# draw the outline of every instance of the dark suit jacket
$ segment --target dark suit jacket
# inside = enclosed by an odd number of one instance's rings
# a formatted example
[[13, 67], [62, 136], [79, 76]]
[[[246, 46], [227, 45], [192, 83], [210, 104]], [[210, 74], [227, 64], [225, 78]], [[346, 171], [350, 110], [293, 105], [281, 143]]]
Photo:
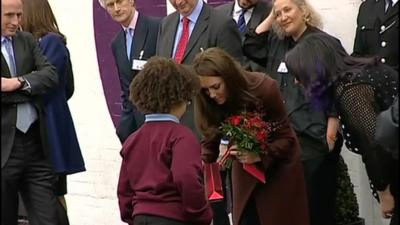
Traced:
[[[242, 57], [243, 55], [241, 47], [241, 38], [237, 27], [232, 18], [221, 14], [210, 6], [204, 3], [203, 7], [190, 37], [188, 45], [186, 49], [182, 63], [185, 64], [191, 64], [197, 53], [199, 53], [201, 48], [204, 50], [211, 47], [220, 47], [226, 51], [240, 62], [242, 61]], [[163, 19], [158, 35], [157, 48], [157, 55], [167, 57], [173, 57], [173, 49], [180, 16], [178, 12], [174, 12]]]
[[132, 63], [134, 59], [139, 59], [139, 56], [142, 50], [143, 52], [142, 60], [146, 60], [155, 55], [156, 49], [157, 36], [159, 27], [159, 20], [155, 18], [152, 18], [139, 14], [134, 34], [131, 51], [131, 56], [129, 62], [126, 53], [126, 42], [124, 30], [121, 30], [116, 36], [112, 42], [112, 50], [117, 68], [122, 92], [121, 96], [122, 102], [122, 110], [120, 122], [117, 128], [117, 134], [122, 144], [126, 139], [126, 138], [144, 123], [144, 115], [136, 110], [136, 108], [129, 99], [129, 89], [131, 81], [139, 71], [137, 70], [132, 70]]
[[[31, 34], [24, 32], [17, 32], [13, 39], [13, 43], [16, 67], [17, 72], [17, 76], [23, 76], [29, 83], [31, 87], [31, 91], [30, 92], [19, 90], [12, 92], [2, 92], [1, 103], [2, 107], [1, 114], [1, 167], [3, 168], [7, 161], [11, 152], [14, 140], [16, 129], [17, 105], [18, 103], [29, 102], [34, 105], [38, 113], [41, 131], [42, 141], [45, 157], [49, 159], [46, 130], [43, 118], [43, 108], [42, 95], [47, 92], [50, 88], [55, 87], [58, 83], [58, 77], [53, 66], [49, 64], [45, 57], [42, 55], [37, 43]], [[6, 62], [2, 53], [1, 58], [1, 77], [11, 77], [7, 62]]]
[[[254, 8], [250, 19], [248, 23], [247, 24], [245, 33], [246, 33], [250, 30], [254, 30], [269, 14], [272, 8], [272, 4], [268, 1], [268, 2], [260, 0], [259, 1]], [[265, 72], [265, 66], [263, 66], [251, 60], [246, 57], [245, 56], [243, 60], [244, 62], [243, 63], [246, 69], [253, 71]], [[216, 10], [220, 11], [223, 14], [229, 17], [232, 17], [232, 15], [234, 8], [235, 0], [233, 1], [216, 7]]]
[[[227, 16], [223, 15], [210, 6], [204, 3], [203, 7], [195, 25], [189, 40], [188, 46], [186, 47], [182, 64], [191, 64], [196, 55], [203, 49], [205, 50], [211, 47], [218, 47], [223, 49], [240, 62], [242, 62], [243, 53], [241, 47], [241, 38], [236, 24], [232, 18]], [[157, 48], [157, 55], [167, 57], [173, 57], [173, 53], [174, 43], [180, 16], [178, 12], [174, 12], [163, 19], [158, 35]], [[199, 135], [195, 127], [193, 111], [193, 106], [189, 106], [181, 121], [189, 127]]]
[[[254, 8], [249, 22], [247, 24], [246, 29], [247, 31], [253, 29], [254, 29], [268, 16], [272, 8], [272, 4], [268, 1], [268, 2], [261, 0], [259, 0], [259, 1]], [[233, 1], [216, 7], [216, 10], [220, 11], [221, 13], [230, 17], [232, 17], [232, 15], [234, 8], [235, 0]]]

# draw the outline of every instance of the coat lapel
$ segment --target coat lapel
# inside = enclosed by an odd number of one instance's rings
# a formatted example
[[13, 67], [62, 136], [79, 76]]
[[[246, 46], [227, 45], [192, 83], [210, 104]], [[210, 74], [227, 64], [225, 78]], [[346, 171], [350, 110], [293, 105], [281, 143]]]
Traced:
[[13, 45], [15, 62], [16, 72], [17, 76], [22, 73], [21, 68], [22, 70], [22, 66], [23, 58], [22, 58], [24, 50], [23, 47], [24, 46], [19, 37], [18, 31], [13, 39]]
[[193, 30], [193, 32], [190, 36], [189, 42], [187, 48], [186, 46], [185, 53], [183, 59], [184, 60], [186, 56], [190, 53], [197, 42], [202, 35], [204, 31], [208, 27], [210, 14], [210, 10], [206, 4], [205, 5], [204, 3], [203, 8], [200, 14]]
[[174, 14], [175, 14], [170, 23], [166, 25], [165, 37], [171, 37], [165, 39], [165, 45], [160, 47], [165, 49], [166, 56], [173, 58], [173, 51], [176, 33], [178, 28], [179, 22], [179, 13], [175, 12]]
[[2, 53], [1, 55], [1, 76], [4, 77], [10, 78], [11, 77], [8, 65]]
[[133, 46], [133, 51], [131, 51], [131, 59], [136, 58], [134, 59], [139, 58], [140, 52], [144, 50], [144, 46], [148, 31], [148, 25], [146, 20], [145, 20], [139, 15], [138, 19], [134, 33]]
[[[397, 15], [398, 16], [398, 4], [400, 3], [396, 3], [388, 12], [383, 15], [382, 20], [386, 25], [386, 23], [386, 21], [390, 20], [389, 24], [387, 24], [388, 26], [392, 21], [396, 20], [395, 18], [392, 18]], [[397, 18], [396, 24], [398, 22], [398, 18]]]
[[128, 58], [126, 52], [127, 52], [126, 48], [126, 44], [125, 33], [123, 29], [121, 29], [121, 30], [116, 38], [115, 42], [120, 44], [116, 44], [115, 46], [117, 55], [118, 53], [117, 57], [122, 58], [121, 60], [125, 62], [123, 63], [129, 64]]

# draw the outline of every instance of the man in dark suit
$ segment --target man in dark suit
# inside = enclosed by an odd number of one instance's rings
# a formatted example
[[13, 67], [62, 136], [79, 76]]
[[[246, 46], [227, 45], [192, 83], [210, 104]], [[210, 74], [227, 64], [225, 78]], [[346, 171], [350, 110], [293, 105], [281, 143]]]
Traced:
[[17, 225], [18, 193], [19, 191], [28, 212], [30, 223], [34, 225], [57, 225], [57, 217], [56, 213], [57, 203], [53, 187], [55, 177], [50, 162], [50, 157], [47, 145], [47, 138], [43, 116], [43, 110], [42, 95], [58, 84], [58, 78], [54, 69], [40, 52], [38, 45], [30, 33], [16, 31], [20, 25], [22, 10], [22, 0], [2, 0], [1, 16], [2, 20], [1, 28], [2, 32], [1, 43], [1, 90], [2, 94], [1, 101], [2, 108], [1, 115], [1, 195], [2, 214], [1, 224], [8, 225]]
[[383, 63], [389, 65], [399, 72], [399, 4], [397, 0], [365, 0], [360, 6], [357, 19], [357, 24], [356, 35], [354, 43], [353, 55], [360, 57], [369, 57], [376, 56]]
[[121, 24], [122, 28], [120, 32], [114, 37], [112, 44], [112, 50], [117, 67], [122, 93], [122, 111], [119, 125], [117, 128], [117, 134], [122, 144], [126, 140], [128, 136], [140, 127], [144, 121], [144, 115], [138, 111], [129, 99], [129, 87], [132, 80], [139, 71], [144, 62], [156, 53], [156, 45], [159, 26], [159, 20], [142, 15], [136, 10], [134, 0], [100, 0], [101, 5], [107, 10], [113, 20]]
[[[195, 56], [201, 51], [211, 47], [218, 47], [225, 50], [240, 62], [242, 62], [243, 53], [241, 47], [241, 38], [237, 27], [232, 18], [222, 14], [201, 0], [170, 0], [176, 11], [163, 19], [161, 25], [158, 36], [157, 47], [157, 55], [161, 56], [174, 58], [178, 63], [191, 64]], [[182, 119], [182, 122], [189, 127], [199, 135], [194, 125], [193, 112], [193, 107], [189, 107]], [[187, 42], [179, 47], [179, 43], [184, 43], [181, 40], [185, 33], [187, 34]], [[188, 20], [188, 33], [184, 32], [184, 20]]]
[[270, 1], [262, 0], [235, 0], [216, 7], [217, 10], [226, 15], [232, 17], [239, 26], [242, 13], [243, 13], [244, 20], [245, 24], [244, 28], [243, 33], [241, 33], [242, 37], [248, 30], [254, 29], [268, 16], [272, 8], [272, 5]]
[[[235, 0], [222, 5], [215, 8], [223, 14], [233, 18], [237, 24], [243, 40], [245, 35], [249, 30], [255, 30], [258, 25], [268, 16], [272, 8], [271, 2], [266, 0]], [[265, 67], [256, 63], [245, 57], [244, 60], [244, 64], [247, 69], [253, 71], [265, 72]]]
[[241, 62], [242, 60], [242, 51], [240, 45], [240, 35], [234, 21], [230, 18], [220, 13], [202, 1], [198, 0], [170, 0], [171, 3], [177, 11], [169, 15], [163, 19], [159, 33], [159, 39], [157, 43], [157, 55], [167, 57], [176, 58], [176, 52], [181, 36], [183, 29], [183, 18], [189, 18], [189, 40], [185, 49], [182, 59], [179, 63], [190, 64], [194, 58], [196, 54], [210, 47], [218, 47], [224, 49], [232, 56]]

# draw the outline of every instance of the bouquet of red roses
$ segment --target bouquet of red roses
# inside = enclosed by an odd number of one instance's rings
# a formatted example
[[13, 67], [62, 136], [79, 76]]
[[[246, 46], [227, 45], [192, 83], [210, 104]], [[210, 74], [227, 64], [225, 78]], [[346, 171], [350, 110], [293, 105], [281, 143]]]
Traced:
[[[221, 129], [223, 133], [230, 141], [237, 145], [239, 151], [246, 151], [251, 152], [257, 154], [265, 154], [266, 149], [268, 145], [266, 143], [269, 131], [271, 131], [271, 125], [263, 120], [261, 114], [252, 112], [245, 112], [239, 115], [234, 115], [227, 118], [222, 124]], [[264, 170], [259, 168], [253, 164], [243, 164], [243, 169], [262, 182], [265, 183], [265, 179]], [[220, 165], [229, 168], [232, 162], [232, 158], [230, 156], [230, 152], [228, 149], [219, 161]]]

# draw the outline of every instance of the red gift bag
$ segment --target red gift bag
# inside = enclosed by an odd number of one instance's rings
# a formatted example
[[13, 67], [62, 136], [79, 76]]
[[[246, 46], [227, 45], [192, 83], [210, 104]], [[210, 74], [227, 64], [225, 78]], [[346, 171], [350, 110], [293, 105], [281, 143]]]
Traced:
[[204, 166], [204, 177], [205, 185], [206, 195], [209, 201], [216, 201], [224, 199], [222, 183], [220, 172], [220, 167], [219, 163], [205, 163]]

